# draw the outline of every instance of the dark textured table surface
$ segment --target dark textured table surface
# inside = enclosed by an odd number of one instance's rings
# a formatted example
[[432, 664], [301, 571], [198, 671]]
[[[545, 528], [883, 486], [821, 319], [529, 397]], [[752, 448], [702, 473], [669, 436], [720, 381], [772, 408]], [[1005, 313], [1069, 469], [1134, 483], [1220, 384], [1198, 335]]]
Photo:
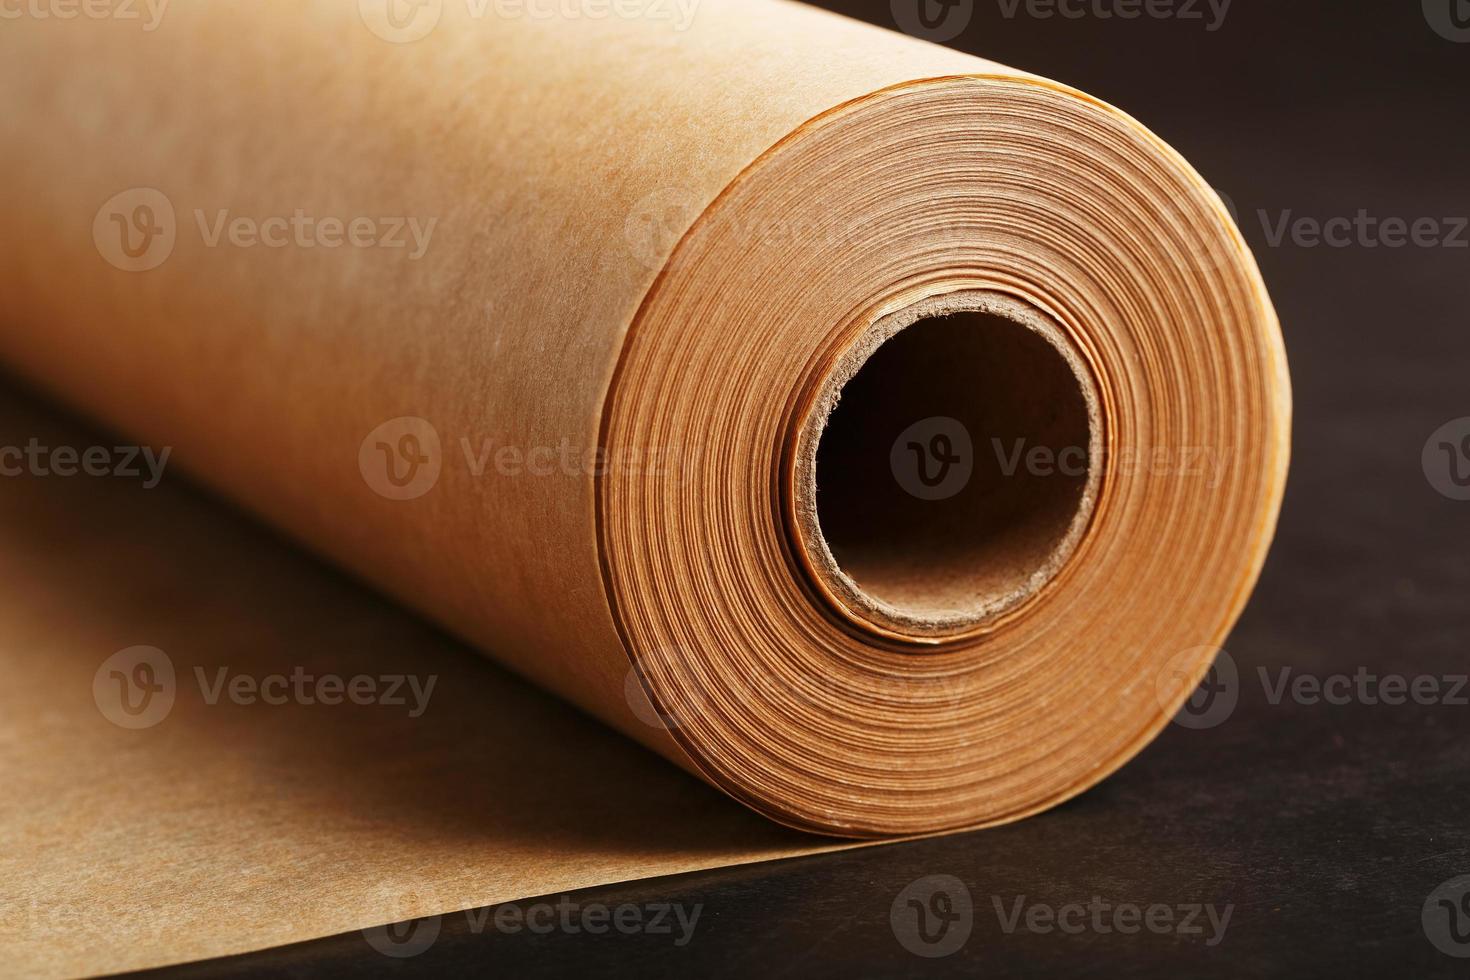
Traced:
[[[1470, 125], [1470, 44], [1453, 41], [1453, 12], [1470, 24], [1470, 5], [1458, 0], [1382, 3], [1234, 1], [1159, 3], [1174, 16], [1102, 17], [1130, 6], [1110, 0], [1047, 3], [969, 0], [970, 23], [950, 44], [1074, 84], [1127, 109], [1179, 149], [1232, 202], [1281, 313], [1295, 387], [1294, 464], [1277, 540], [1256, 593], [1227, 646], [1234, 666], [1204, 727], [1172, 726], [1132, 764], [1097, 788], [1055, 811], [1000, 829], [764, 865], [654, 879], [574, 893], [578, 904], [677, 903], [700, 912], [691, 942], [670, 933], [623, 935], [476, 928], [476, 914], [416, 924], [438, 938], [417, 957], [383, 957], [358, 933], [173, 971], [185, 975], [495, 972], [504, 975], [587, 972], [802, 975], [970, 972], [986, 975], [1466, 975], [1470, 963], [1470, 901], [1442, 885], [1470, 872], [1470, 694], [1453, 679], [1470, 671], [1470, 507], [1435, 490], [1470, 470], [1470, 459], [1424, 447], [1437, 428], [1470, 412]], [[948, 930], [933, 948], [914, 938], [913, 896], [931, 915], [949, 910]], [[1432, 219], [1436, 233], [1394, 248], [1390, 219]], [[1433, 679], [1435, 694], [1398, 703], [1391, 675]], [[843, 6], [846, 13], [892, 27], [887, 1]], [[946, 944], [959, 948], [941, 959], [915, 955]], [[1314, 244], [1313, 223], [1343, 233]]]

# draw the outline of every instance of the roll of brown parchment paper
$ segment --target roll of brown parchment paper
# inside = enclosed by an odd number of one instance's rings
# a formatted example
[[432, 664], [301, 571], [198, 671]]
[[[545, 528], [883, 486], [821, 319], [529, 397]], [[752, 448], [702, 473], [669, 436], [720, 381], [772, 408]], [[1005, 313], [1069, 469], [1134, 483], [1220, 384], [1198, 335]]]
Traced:
[[1187, 163], [1127, 114], [1061, 84], [782, 0], [587, 5], [541, 17], [532, 4], [212, 1], [173, 4], [159, 21], [18, 18], [0, 30], [1, 119], [0, 359], [102, 422], [172, 450], [178, 466], [519, 673], [645, 743], [776, 822], [851, 838], [991, 825], [1042, 810], [1094, 784], [1141, 750], [1185, 699], [1249, 596], [1273, 532], [1288, 459], [1289, 383], [1277, 322], [1255, 264], [1220, 201]]

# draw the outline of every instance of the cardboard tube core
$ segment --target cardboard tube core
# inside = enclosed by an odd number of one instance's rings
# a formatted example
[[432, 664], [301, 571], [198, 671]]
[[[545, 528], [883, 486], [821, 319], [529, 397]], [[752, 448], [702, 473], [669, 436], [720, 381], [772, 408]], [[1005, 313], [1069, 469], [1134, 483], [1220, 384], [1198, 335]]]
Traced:
[[975, 631], [1039, 593], [1074, 552], [1087, 527], [1097, 495], [1102, 419], [1092, 374], [1060, 325], [1037, 309], [1007, 295], [969, 291], [925, 300], [877, 320], [838, 360], [805, 423], [793, 484], [800, 545], [822, 592], [849, 618], [884, 635], [930, 642]]

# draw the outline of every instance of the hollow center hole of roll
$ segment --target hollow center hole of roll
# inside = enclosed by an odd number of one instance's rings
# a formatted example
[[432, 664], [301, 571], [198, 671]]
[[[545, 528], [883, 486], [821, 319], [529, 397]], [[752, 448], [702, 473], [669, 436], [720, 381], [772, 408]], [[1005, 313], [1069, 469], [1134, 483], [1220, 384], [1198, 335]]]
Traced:
[[972, 623], [1015, 604], [1039, 588], [1065, 560], [1080, 533], [1091, 465], [1089, 405], [1077, 369], [1047, 335], [1020, 322], [990, 312], [964, 311], [920, 319], [883, 342], [847, 381], [821, 435], [816, 452], [816, 509], [819, 526], [837, 566], [865, 595], [904, 620], [935, 625]]

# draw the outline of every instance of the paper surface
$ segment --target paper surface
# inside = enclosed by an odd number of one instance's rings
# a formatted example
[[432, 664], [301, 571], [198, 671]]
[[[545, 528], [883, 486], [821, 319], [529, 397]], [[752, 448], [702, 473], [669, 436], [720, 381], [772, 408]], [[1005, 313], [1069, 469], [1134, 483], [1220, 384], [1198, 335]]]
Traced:
[[[304, 555], [272, 532], [174, 482], [146, 491], [138, 479], [29, 477], [1, 480], [0, 615], [0, 769], [8, 780], [0, 805], [0, 909], [11, 928], [3, 945], [7, 975], [92, 975], [231, 954], [428, 915], [597, 884], [791, 855], [833, 845], [772, 824], [579, 712], [512, 677], [412, 615]], [[324, 676], [434, 679], [427, 706], [417, 717], [411, 691], [404, 704], [238, 703], [217, 687], [221, 667], [229, 678], [307, 675], [313, 690]], [[173, 697], [155, 704], [148, 728], [128, 729], [110, 690], [94, 700], [93, 684], [112, 648], [147, 643], [166, 653], [176, 675]], [[54, 418], [45, 408], [6, 389], [0, 396], [0, 434], [5, 445], [112, 446], [120, 440]]]
[[[1181, 704], [1239, 613], [1265, 557], [1285, 479], [1290, 391], [1275, 316], [1257, 270], [1214, 192], [1171, 150], [1125, 114], [1061, 84], [780, 0], [708, 0], [609, 15], [535, 18], [493, 5], [321, 2], [176, 3], [153, 28], [119, 18], [10, 21], [0, 38], [0, 360], [474, 648], [777, 822], [844, 838], [920, 834], [1015, 820], [1081, 792], [1133, 757]], [[50, 642], [52, 660], [10, 653], [26, 684], [16, 739], [57, 745], [8, 766], [29, 788], [10, 820], [23, 840], [63, 849], [44, 878], [37, 849], [11, 862], [30, 898], [149, 905], [164, 922], [213, 915], [198, 884], [224, 867], [260, 867], [275, 884], [271, 911], [151, 947], [56, 941], [57, 968], [111, 968], [242, 949], [385, 920], [363, 906], [387, 869], [422, 868], [448, 909], [571, 885], [752, 859], [818, 846], [728, 806], [369, 599], [255, 552], [241, 526], [179, 534], [189, 503], [148, 501], [116, 542], [89, 540], [33, 580], [34, 600], [11, 617], [16, 652]], [[191, 706], [223, 668], [253, 683], [330, 656], [416, 677], [446, 659], [431, 709], [411, 719], [379, 701], [333, 707], [292, 692], [262, 733], [259, 712], [228, 702]], [[171, 659], [178, 702], [165, 721], [122, 733], [97, 706], [162, 685], [158, 653]], [[117, 835], [175, 822], [157, 853], [40, 816], [109, 807]], [[541, 765], [501, 754], [477, 770], [443, 740], [512, 740]], [[109, 614], [81, 618], [60, 637], [32, 610], [95, 601]], [[129, 754], [149, 763], [141, 783], [78, 776]], [[87, 574], [119, 574], [150, 552], [125, 596], [87, 590]], [[66, 497], [16, 490], [16, 506], [65, 523]], [[708, 819], [677, 819], [687, 839], [639, 839], [668, 815], [708, 806]], [[260, 834], [285, 837], [295, 848], [265, 861]], [[315, 893], [314, 871], [336, 864], [331, 889]], [[104, 882], [90, 876], [99, 859], [124, 862]]]

